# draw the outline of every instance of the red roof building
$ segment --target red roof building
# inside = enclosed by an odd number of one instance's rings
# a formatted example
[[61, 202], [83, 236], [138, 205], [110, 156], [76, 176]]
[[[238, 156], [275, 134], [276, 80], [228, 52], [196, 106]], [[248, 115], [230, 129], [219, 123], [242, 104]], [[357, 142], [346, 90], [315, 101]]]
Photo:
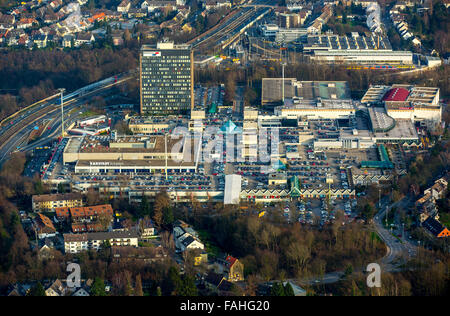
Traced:
[[403, 88], [392, 88], [385, 94], [382, 100], [386, 102], [403, 102], [407, 100], [409, 93], [409, 92], [407, 89]]
[[55, 208], [56, 216], [59, 219], [68, 219], [70, 215], [69, 211], [69, 207], [63, 207], [59, 208]]

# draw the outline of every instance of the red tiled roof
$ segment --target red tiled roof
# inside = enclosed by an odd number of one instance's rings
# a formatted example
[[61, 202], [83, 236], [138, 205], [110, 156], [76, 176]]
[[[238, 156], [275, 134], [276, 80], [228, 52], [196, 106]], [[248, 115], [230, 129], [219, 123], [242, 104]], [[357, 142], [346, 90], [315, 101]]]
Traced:
[[409, 92], [407, 89], [401, 88], [392, 88], [394, 89], [390, 89], [384, 96], [382, 100], [385, 101], [397, 101], [399, 102], [406, 101], [407, 98], [409, 94]]
[[237, 259], [231, 256], [227, 256], [226, 258], [226, 262], [228, 262], [230, 268], [234, 263], [235, 263]]
[[46, 216], [40, 213], [38, 213], [37, 223], [41, 226], [41, 228], [45, 227], [53, 231], [57, 231], [56, 230], [51, 220]]
[[84, 232], [86, 231], [86, 227], [85, 224], [72, 224], [72, 232], [76, 233], [79, 232]]
[[57, 208], [55, 209], [56, 215], [59, 218], [68, 218], [69, 216], [69, 208], [67, 207], [60, 207], [62, 208]]
[[70, 208], [70, 213], [72, 218], [77, 217], [85, 217], [85, 211], [83, 207], [78, 207], [74, 208]]
[[106, 214], [110, 215], [114, 215], [113, 214], [112, 206], [109, 204], [104, 204], [106, 205], [101, 205], [86, 207], [84, 207], [85, 216], [93, 216]]

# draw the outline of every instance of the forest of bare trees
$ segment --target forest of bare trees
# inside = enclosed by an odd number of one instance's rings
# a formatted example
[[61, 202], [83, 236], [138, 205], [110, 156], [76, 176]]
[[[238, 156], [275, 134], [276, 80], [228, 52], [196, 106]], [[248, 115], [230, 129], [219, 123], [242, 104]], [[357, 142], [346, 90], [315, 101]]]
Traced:
[[89, 50], [85, 49], [68, 51], [48, 50], [29, 51], [25, 50], [13, 51], [1, 51], [0, 56], [0, 68], [2, 72], [0, 79], [0, 89], [8, 93], [0, 94], [0, 119], [15, 112], [20, 108], [33, 103], [54, 93], [57, 88], [63, 87], [70, 91], [112, 75], [127, 71], [138, 67], [137, 58], [137, 50], [131, 50], [125, 48], [117, 50], [105, 49], [95, 49]]

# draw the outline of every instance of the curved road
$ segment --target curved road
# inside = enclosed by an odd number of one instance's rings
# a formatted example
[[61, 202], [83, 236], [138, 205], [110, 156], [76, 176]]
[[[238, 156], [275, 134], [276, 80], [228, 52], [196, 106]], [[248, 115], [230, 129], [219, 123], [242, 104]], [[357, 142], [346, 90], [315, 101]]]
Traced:
[[[9, 154], [19, 148], [16, 148], [23, 144], [34, 126], [36, 122], [44, 120], [55, 120], [52, 124], [51, 135], [46, 131], [40, 141], [41, 142], [45, 139], [49, 139], [54, 136], [57, 130], [60, 129], [60, 122], [57, 118], [61, 115], [58, 107], [54, 107], [54, 102], [49, 102], [41, 105], [41, 106], [49, 109], [47, 113], [37, 118], [33, 118], [33, 120], [19, 129], [10, 137], [6, 141], [0, 145], [0, 166], [9, 158]], [[126, 73], [124, 74], [118, 75], [119, 79], [115, 82], [102, 84], [92, 90], [87, 92], [72, 99], [64, 102], [65, 104], [64, 110], [65, 116], [69, 113], [71, 109], [75, 108], [84, 102], [85, 99], [89, 98], [126, 81], [132, 79], [132, 74], [131, 76]], [[21, 124], [21, 121], [34, 114], [37, 109], [31, 109], [16, 121], [15, 124]], [[10, 128], [10, 126], [1, 127], [2, 132]], [[86, 87], [84, 87], [76, 91], [80, 91]], [[92, 84], [87, 87], [94, 85]]]
[[[386, 204], [382, 205], [381, 209], [374, 219], [374, 226], [375, 230], [386, 245], [387, 251], [386, 255], [377, 262], [381, 267], [381, 272], [388, 272], [397, 271], [400, 269], [397, 265], [402, 260], [400, 259], [415, 256], [417, 252], [417, 247], [414, 245], [404, 236], [400, 239], [394, 236], [384, 227], [383, 222], [386, 212], [395, 207], [402, 208], [406, 207], [411, 202], [406, 198], [396, 203], [390, 205]], [[344, 271], [336, 271], [328, 273], [321, 277], [308, 278], [300, 281], [296, 280], [291, 280], [293, 281], [308, 285], [319, 284], [328, 284], [338, 282], [345, 275]], [[355, 269], [355, 272], [360, 272], [365, 271], [366, 267]]]

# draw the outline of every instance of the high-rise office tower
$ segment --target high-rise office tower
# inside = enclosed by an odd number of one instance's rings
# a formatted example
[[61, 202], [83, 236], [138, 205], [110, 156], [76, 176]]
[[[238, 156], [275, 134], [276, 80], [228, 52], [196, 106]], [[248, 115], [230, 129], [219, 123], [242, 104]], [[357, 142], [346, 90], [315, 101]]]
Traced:
[[193, 107], [194, 98], [193, 93], [194, 89], [193, 72], [193, 53], [188, 45], [175, 45], [170, 42], [157, 43], [156, 47], [144, 45], [141, 49], [140, 58], [140, 76], [141, 114], [148, 115], [187, 114]]

